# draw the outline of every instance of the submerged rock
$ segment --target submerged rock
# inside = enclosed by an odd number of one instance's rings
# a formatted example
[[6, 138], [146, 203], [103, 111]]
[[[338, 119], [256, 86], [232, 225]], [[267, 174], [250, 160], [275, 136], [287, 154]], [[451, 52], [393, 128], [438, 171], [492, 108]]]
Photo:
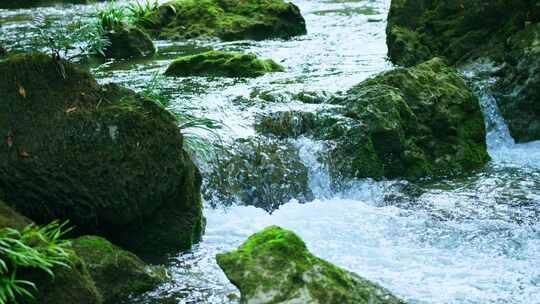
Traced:
[[172, 115], [153, 102], [115, 85], [100, 86], [91, 75], [64, 61], [56, 61], [45, 55], [20, 55], [0, 62], [0, 95], [4, 99], [0, 106], [0, 133], [5, 139], [0, 145], [0, 185], [6, 201], [24, 215], [41, 224], [57, 219], [70, 220], [80, 234], [95, 234], [104, 236], [115, 243], [145, 257], [188, 248], [201, 237], [203, 223], [200, 191], [201, 177], [199, 171], [183, 148], [183, 138]]
[[126, 299], [131, 295], [139, 294], [150, 290], [166, 280], [165, 270], [152, 267], [146, 264], [132, 253], [125, 251], [102, 238], [94, 236], [83, 236], [72, 241], [74, 251], [84, 262], [87, 266], [97, 288], [101, 294], [105, 304], [114, 304]]
[[217, 255], [216, 260], [231, 282], [238, 287], [241, 293], [241, 303], [257, 303], [261, 304], [280, 303], [309, 303], [332, 304], [401, 304], [405, 303], [380, 286], [362, 278], [355, 274], [340, 268], [311, 254], [302, 240], [294, 233], [276, 226], [271, 226], [253, 235], [236, 250], [231, 252]]
[[211, 188], [212, 192], [207, 193], [208, 199], [212, 201], [217, 201], [221, 204], [226, 203], [232, 204], [237, 200], [246, 205], [251, 205], [272, 212], [293, 198], [303, 202], [312, 200], [313, 196], [308, 183], [308, 170], [301, 161], [297, 150], [290, 143], [262, 137], [237, 140], [225, 154], [217, 158], [208, 177], [208, 184]]
[[147, 30], [162, 39], [186, 39], [200, 37], [216, 37], [227, 41], [248, 39], [259, 40], [271, 38], [289, 38], [294, 36], [306, 34], [306, 28], [305, 21], [296, 5], [280, 0], [246, 0], [242, 1], [232, 0], [174, 0], [162, 5], [152, 20], [147, 25]]
[[265, 60], [259, 59], [253, 54], [245, 54], [233, 53], [222, 51], [210, 51], [203, 53], [181, 57], [173, 61], [167, 69], [164, 75], [175, 76], [205, 76], [228, 77], [258, 77], [268, 73], [285, 71], [282, 66], [269, 59]]
[[105, 56], [109, 58], [124, 59], [142, 57], [146, 57], [154, 55], [156, 51], [156, 49], [150, 37], [144, 32], [138, 28], [132, 26], [125, 25], [114, 28], [105, 34], [105, 38], [111, 43], [104, 50]]
[[506, 67], [497, 74], [503, 78], [494, 89], [499, 93], [498, 102], [503, 116], [507, 122], [512, 135], [518, 142], [540, 139], [540, 116], [538, 76], [540, 72], [538, 61], [538, 28], [540, 21], [540, 2], [525, 0], [505, 1], [477, 0], [452, 1], [438, 0], [433, 1], [421, 0], [393, 0], [388, 17], [387, 42], [391, 61], [401, 65], [410, 66], [436, 56], [445, 57], [453, 66], [479, 59], [487, 59]]

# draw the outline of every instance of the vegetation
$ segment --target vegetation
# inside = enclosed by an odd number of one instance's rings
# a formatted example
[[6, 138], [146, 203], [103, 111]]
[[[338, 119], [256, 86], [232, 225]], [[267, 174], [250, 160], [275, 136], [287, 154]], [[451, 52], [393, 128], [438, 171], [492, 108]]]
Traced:
[[[97, 54], [103, 55], [105, 48], [109, 45], [109, 41], [103, 36], [104, 29], [101, 23], [93, 22], [89, 23], [75, 22], [71, 23], [66, 26], [52, 26], [52, 21], [48, 18], [40, 15], [33, 20], [32, 25], [37, 34], [33, 44], [37, 51], [41, 51], [44, 47], [50, 55], [57, 59], [72, 59], [81, 56], [87, 56]], [[78, 52], [69, 53], [74, 50], [78, 50]]]
[[70, 245], [69, 241], [60, 239], [71, 229], [66, 229], [67, 222], [61, 223], [55, 221], [42, 227], [31, 224], [27, 226], [21, 231], [10, 228], [4, 228], [0, 230], [0, 304], [17, 303], [18, 298], [33, 298], [32, 291], [38, 290], [36, 285], [32, 282], [18, 278], [18, 271], [22, 268], [36, 268], [45, 272], [54, 277], [53, 268], [57, 266], [69, 267]]
[[[112, 29], [123, 24], [130, 24], [139, 27], [146, 28], [154, 26], [155, 21], [158, 14], [159, 4], [157, 0], [146, 0], [143, 2], [137, 1], [129, 3], [127, 6], [120, 6], [114, 1], [109, 2], [105, 8], [98, 10], [96, 14], [100, 22], [105, 29]], [[169, 7], [174, 11], [174, 5]]]
[[219, 141], [219, 136], [216, 131], [222, 127], [220, 122], [210, 118], [200, 117], [193, 115], [194, 108], [184, 104], [178, 105], [174, 108], [171, 108], [171, 101], [162, 91], [161, 84], [163, 80], [163, 76], [156, 73], [147, 83], [140, 93], [146, 98], [152, 100], [161, 107], [169, 111], [176, 119], [183, 132], [185, 146], [192, 156], [196, 156], [199, 158], [207, 159], [213, 152], [213, 146], [207, 138], [195, 132], [197, 130], [206, 132]]

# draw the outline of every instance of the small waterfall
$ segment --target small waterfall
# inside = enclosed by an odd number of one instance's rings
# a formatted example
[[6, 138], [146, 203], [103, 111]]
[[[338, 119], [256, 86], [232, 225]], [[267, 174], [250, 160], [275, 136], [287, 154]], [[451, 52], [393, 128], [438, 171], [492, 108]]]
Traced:
[[479, 98], [481, 107], [484, 114], [486, 129], [486, 140], [489, 154], [496, 163], [503, 163], [506, 165], [513, 165], [533, 167], [540, 167], [540, 141], [531, 142], [522, 144], [517, 144], [511, 135], [508, 127], [500, 111], [495, 97], [492, 90], [497, 78], [489, 76], [499, 68], [490, 62], [476, 62], [461, 69], [462, 74], [470, 81], [476, 94]]

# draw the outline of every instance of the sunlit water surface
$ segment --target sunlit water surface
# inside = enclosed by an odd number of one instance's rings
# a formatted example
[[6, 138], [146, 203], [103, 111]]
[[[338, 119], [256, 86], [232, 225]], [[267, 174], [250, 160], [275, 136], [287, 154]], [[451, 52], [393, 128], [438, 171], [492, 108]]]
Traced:
[[[480, 69], [489, 69], [489, 64], [464, 68], [464, 72], [474, 82], [486, 116], [489, 150], [493, 160], [486, 169], [469, 177], [418, 185], [422, 195], [408, 196], [399, 191], [411, 185], [400, 181], [373, 182], [368, 180], [355, 182], [345, 191], [338, 193], [331, 191], [329, 177], [314, 155], [323, 145], [304, 138], [293, 141], [310, 171], [310, 185], [317, 198], [311, 203], [300, 204], [292, 200], [271, 215], [260, 209], [243, 206], [205, 208], [207, 224], [204, 240], [191, 251], [171, 258], [169, 270], [174, 280], [141, 299], [134, 299], [129, 303], [237, 303], [239, 293], [228, 281], [214, 261], [215, 254], [233, 249], [242, 243], [249, 235], [269, 225], [275, 224], [293, 230], [303, 238], [312, 252], [323, 258], [381, 284], [411, 303], [540, 303], [540, 205], [540, 143], [515, 145], [487, 89], [490, 79], [474, 79]], [[294, 0], [307, 20], [308, 34], [288, 41], [274, 40], [258, 42], [246, 41], [228, 43], [200, 40], [185, 42], [158, 41], [159, 54], [151, 60], [141, 60], [129, 63], [115, 62], [93, 66], [92, 70], [102, 82], [117, 82], [139, 90], [158, 73], [162, 73], [174, 57], [212, 48], [249, 52], [276, 60], [286, 67], [286, 73], [277, 73], [251, 80], [211, 79], [207, 78], [162, 78], [163, 92], [174, 100], [173, 107], [191, 107], [195, 113], [221, 121], [224, 126], [219, 132], [225, 142], [255, 134], [253, 124], [257, 115], [279, 110], [301, 108], [305, 110], [307, 106], [290, 100], [290, 95], [303, 91], [330, 92], [344, 91], [365, 78], [392, 67], [386, 60], [385, 25], [389, 0]], [[0, 11], [1, 32], [0, 41], [16, 49], [27, 49], [34, 30], [28, 25], [38, 12], [59, 20], [89, 20], [95, 6], [61, 6], [36, 10]], [[239, 95], [248, 98], [253, 89], [266, 90], [283, 97], [283, 101], [240, 103]]]

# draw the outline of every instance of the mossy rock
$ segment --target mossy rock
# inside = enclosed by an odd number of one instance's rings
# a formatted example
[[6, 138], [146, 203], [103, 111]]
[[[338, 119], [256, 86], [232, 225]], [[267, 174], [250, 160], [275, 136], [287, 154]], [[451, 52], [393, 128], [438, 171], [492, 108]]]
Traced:
[[281, 72], [285, 69], [280, 65], [269, 59], [265, 60], [257, 58], [255, 54], [245, 54], [233, 53], [222, 51], [209, 51], [203, 53], [181, 57], [174, 60], [166, 70], [165, 75], [172, 76], [204, 76], [227, 77], [258, 77], [271, 72]]
[[0, 145], [0, 189], [4, 189], [4, 199], [19, 212], [40, 224], [44, 224], [56, 219], [69, 220], [77, 229], [77, 233], [100, 235], [144, 257], [187, 249], [201, 237], [203, 223], [200, 191], [201, 177], [199, 171], [183, 148], [183, 138], [172, 115], [153, 102], [137, 95], [130, 90], [113, 85], [98, 85], [92, 76], [68, 62], [54, 60], [46, 55], [15, 55], [0, 63], [0, 95], [3, 99], [0, 105], [0, 132], [6, 139]]
[[387, 32], [387, 42], [389, 49], [389, 56], [392, 62], [402, 65], [411, 66], [436, 56], [444, 57], [451, 63], [461, 62], [480, 57], [490, 57], [499, 61], [504, 58], [506, 40], [515, 33], [523, 30], [528, 22], [540, 22], [540, 6], [536, 1], [522, 0], [509, 1], [501, 0], [464, 0], [456, 1], [434, 0], [392, 0], [388, 17]]
[[253, 40], [261, 40], [271, 38], [289, 38], [294, 36], [306, 34], [306, 28], [305, 21], [296, 5], [281, 0], [177, 0], [163, 4], [150, 22], [146, 22], [146, 29], [155, 36], [164, 39], [186, 39], [200, 37], [216, 37], [227, 41], [248, 39]]
[[166, 280], [165, 270], [158, 267], [149, 266], [135, 255], [112, 244], [108, 241], [100, 237], [92, 236], [83, 236], [72, 241], [72, 245], [74, 250], [77, 254], [86, 264], [98, 290], [101, 294], [105, 304], [113, 304], [128, 299], [129, 296], [139, 294], [153, 289]]
[[11, 228], [21, 230], [32, 222], [27, 218], [18, 213], [7, 205], [5, 202], [0, 201], [0, 229], [7, 228]]
[[364, 279], [353, 273], [340, 268], [311, 254], [302, 240], [291, 231], [275, 226], [271, 226], [251, 236], [236, 250], [215, 256], [218, 263], [232, 283], [239, 288], [241, 295], [240, 303], [258, 303], [262, 304], [293, 303], [348, 304], [401, 304], [405, 303], [377, 284]]
[[49, 6], [59, 4], [88, 4], [97, 1], [109, 1], [107, 0], [0, 0], [0, 9], [12, 9], [27, 8], [43, 6]]
[[54, 277], [38, 269], [22, 269], [19, 273], [20, 279], [27, 280], [35, 283], [38, 289], [33, 300], [25, 300], [20, 302], [24, 304], [56, 304], [60, 303], [95, 304], [104, 304], [103, 300], [93, 281], [86, 265], [76, 254], [72, 254], [69, 263], [69, 267], [61, 266], [55, 266], [53, 269]]
[[525, 0], [506, 1], [502, 0], [462, 0], [458, 1], [432, 0], [392, 0], [386, 32], [390, 60], [398, 65], [411, 66], [436, 56], [444, 57], [451, 65], [459, 65], [476, 60], [490, 60], [505, 67], [495, 74], [502, 78], [493, 88], [503, 116], [508, 124], [511, 134], [518, 143], [540, 139], [540, 124], [539, 83], [540, 65], [538, 61], [538, 28], [540, 24], [540, 2]]
[[338, 144], [331, 154], [333, 159], [343, 160], [350, 159], [336, 168], [338, 172], [348, 172], [357, 177], [379, 177], [378, 175], [393, 178], [400, 177], [412, 179], [427, 177], [438, 177], [464, 174], [483, 167], [489, 159], [486, 149], [484, 121], [478, 99], [468, 87], [457, 71], [447, 66], [441, 59], [436, 58], [411, 68], [402, 68], [383, 73], [365, 81], [349, 90], [343, 98], [337, 98], [334, 103], [344, 106], [343, 115], [352, 120], [351, 127], [345, 131], [345, 136], [338, 138]]
[[124, 25], [115, 28], [105, 33], [105, 37], [110, 43], [104, 50], [104, 54], [106, 58], [124, 59], [146, 57], [154, 55], [156, 51], [156, 49], [149, 35], [138, 28], [132, 26]]
[[517, 142], [526, 142], [540, 139], [540, 22], [529, 26], [524, 30], [514, 35], [508, 40], [508, 44], [511, 49], [508, 53], [505, 67], [501, 73], [503, 76], [496, 85], [496, 95], [500, 110], [508, 126], [512, 136]]
[[206, 193], [209, 201], [221, 204], [225, 203], [232, 204], [238, 201], [245, 205], [251, 205], [265, 210], [271, 213], [294, 198], [301, 202], [312, 201], [313, 195], [309, 186], [308, 170], [302, 162], [295, 147], [287, 142], [263, 137], [253, 137], [245, 139], [239, 139], [228, 149], [223, 154], [216, 158], [213, 164], [207, 181], [210, 189]]
[[447, 66], [441, 59], [436, 58], [412, 68], [400, 68], [378, 75], [359, 84], [341, 96], [335, 97], [330, 102], [340, 108], [322, 110], [316, 113], [294, 111], [274, 113], [259, 120], [256, 126], [257, 131], [263, 134], [273, 134], [280, 137], [297, 137], [303, 135], [330, 142], [326, 151], [321, 154], [321, 160], [326, 163], [334, 179], [339, 180], [346, 178], [403, 178], [412, 180], [427, 177], [443, 177], [469, 173], [482, 167], [489, 159], [486, 149], [485, 138], [485, 126], [478, 99], [468, 87], [462, 77], [453, 69]]

